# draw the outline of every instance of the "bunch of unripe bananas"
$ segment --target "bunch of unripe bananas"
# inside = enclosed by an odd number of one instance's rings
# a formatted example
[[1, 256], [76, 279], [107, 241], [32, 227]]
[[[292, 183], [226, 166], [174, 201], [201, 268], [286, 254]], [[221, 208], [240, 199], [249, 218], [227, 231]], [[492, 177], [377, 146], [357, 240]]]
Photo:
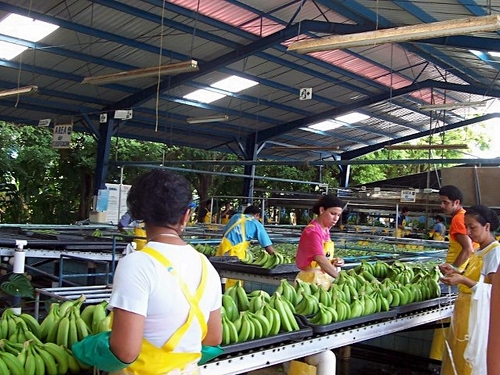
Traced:
[[294, 309], [290, 301], [282, 297], [278, 291], [271, 296], [266, 291], [257, 290], [247, 294], [239, 282], [226, 290], [222, 298], [223, 345], [233, 344], [266, 337], [276, 335], [281, 332], [290, 332], [301, 329], [300, 328], [294, 315]]
[[4, 375], [51, 375], [80, 374], [84, 371], [90, 370], [90, 368], [81, 364], [73, 355], [70, 349], [53, 343], [42, 343], [38, 341], [29, 340], [23, 343], [15, 343], [2, 339], [0, 342], [0, 374]]
[[408, 263], [396, 262], [391, 265], [379, 261], [374, 264], [363, 262], [357, 267], [348, 271], [342, 270], [339, 276], [327, 291], [312, 284], [306, 283], [300, 280], [296, 280], [296, 289], [295, 312], [308, 318], [310, 323], [323, 325], [385, 311], [391, 308], [429, 299], [439, 297], [441, 293], [438, 282], [439, 274], [437, 267], [414, 266]]
[[251, 251], [247, 251], [244, 259], [240, 260], [244, 263], [259, 266], [263, 268], [270, 269], [282, 264], [290, 264], [294, 262], [292, 258], [277, 251], [271, 254], [264, 250], [260, 250], [255, 257]]
[[203, 254], [208, 257], [211, 257], [215, 255], [216, 251], [216, 247], [209, 244], [205, 244], [199, 243], [192, 246], [199, 252]]
[[11, 308], [5, 309], [0, 319], [0, 375], [54, 375], [77, 374], [90, 370], [90, 368], [78, 362], [71, 352], [71, 348], [74, 343], [81, 340], [90, 334], [96, 333], [110, 329], [110, 317], [106, 312], [107, 302], [86, 306], [81, 312], [81, 307], [86, 297], [82, 295], [80, 299], [51, 304], [50, 308], [48, 313], [40, 324], [33, 316], [25, 313], [18, 314]]
[[52, 304], [47, 315], [40, 325], [41, 330], [40, 334], [40, 338], [45, 341], [54, 343], [71, 349], [74, 343], [83, 340], [86, 336], [106, 330], [109, 330], [109, 319], [106, 312], [107, 301], [94, 305], [89, 305], [81, 311], [81, 306], [84, 301], [85, 297], [83, 296], [78, 299], [66, 301], [59, 305], [56, 303]]

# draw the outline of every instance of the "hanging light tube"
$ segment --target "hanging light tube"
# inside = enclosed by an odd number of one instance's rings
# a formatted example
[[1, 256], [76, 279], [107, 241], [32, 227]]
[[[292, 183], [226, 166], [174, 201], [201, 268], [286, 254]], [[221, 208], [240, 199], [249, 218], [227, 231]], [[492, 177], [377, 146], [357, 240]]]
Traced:
[[34, 85], [30, 85], [28, 86], [11, 89], [0, 91], [0, 98], [12, 96], [29, 93], [38, 91], [38, 86]]
[[160, 75], [173, 75], [195, 71], [199, 70], [197, 60], [190, 60], [182, 62], [163, 65], [154, 67], [137, 69], [133, 70], [99, 76], [87, 77], [82, 80], [81, 84], [88, 84], [99, 85], [118, 82], [147, 77], [154, 77]]
[[229, 116], [227, 115], [213, 115], [215, 116], [211, 116], [197, 117], [187, 118], [186, 121], [190, 124], [210, 123], [215, 122], [229, 121]]
[[500, 15], [490, 15], [488, 16], [470, 17], [466, 18], [437, 22], [384, 29], [359, 33], [343, 35], [336, 35], [317, 39], [298, 41], [293, 43], [288, 47], [288, 51], [294, 51], [301, 54], [306, 53], [356, 47], [369, 46], [386, 43], [395, 43], [406, 42], [414, 40], [468, 34], [476, 32], [497, 31], [500, 27]]
[[388, 145], [384, 147], [387, 150], [433, 150], [454, 149], [467, 149], [469, 145], [465, 144], [447, 144], [449, 145], [441, 144], [438, 144], [434, 145]]
[[428, 104], [420, 105], [419, 108], [421, 110], [435, 111], [442, 110], [450, 110], [462, 108], [475, 107], [484, 107], [488, 104], [488, 100], [482, 100], [484, 101], [468, 102], [443, 103], [439, 104]]

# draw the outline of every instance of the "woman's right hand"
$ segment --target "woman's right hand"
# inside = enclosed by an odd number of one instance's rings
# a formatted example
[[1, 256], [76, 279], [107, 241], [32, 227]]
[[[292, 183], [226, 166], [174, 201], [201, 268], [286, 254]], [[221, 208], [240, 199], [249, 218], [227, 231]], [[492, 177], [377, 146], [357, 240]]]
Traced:
[[341, 258], [333, 258], [331, 261], [332, 265], [337, 266], [335, 267], [340, 267], [344, 266], [345, 263], [343, 259]]

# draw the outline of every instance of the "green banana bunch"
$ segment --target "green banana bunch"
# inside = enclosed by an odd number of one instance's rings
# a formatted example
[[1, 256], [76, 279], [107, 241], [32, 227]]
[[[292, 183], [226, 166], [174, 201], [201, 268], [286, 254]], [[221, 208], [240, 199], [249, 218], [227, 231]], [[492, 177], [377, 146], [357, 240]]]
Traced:
[[312, 324], [321, 325], [325, 325], [333, 323], [337, 321], [338, 321], [338, 315], [337, 311], [330, 306], [326, 306], [321, 303], [319, 303], [318, 308], [318, 312], [312, 316], [309, 320]]
[[[55, 374], [59, 375], [63, 375], [68, 372], [69, 364], [69, 359], [66, 350], [62, 347], [54, 343], [45, 343], [37, 347], [40, 353], [41, 349], [51, 355], [54, 359], [56, 363], [57, 368], [57, 372]], [[46, 375], [51, 375], [54, 373], [50, 372]]]
[[319, 310], [319, 302], [318, 298], [314, 295], [309, 295], [305, 294], [307, 295], [303, 295], [303, 297], [299, 303], [295, 306], [295, 312], [298, 314], [308, 316], [308, 315], [317, 314]]
[[107, 314], [107, 312], [106, 308], [108, 304], [108, 302], [107, 301], [103, 301], [96, 305], [95, 306], [92, 312], [92, 318], [90, 326], [89, 324], [90, 331], [92, 334], [99, 333], [99, 326], [102, 320], [106, 318]]
[[72, 374], [76, 375], [80, 374], [84, 371], [86, 371], [90, 370], [90, 367], [84, 365], [77, 360], [70, 349], [65, 347], [64, 349], [66, 352], [68, 360], [68, 365], [69, 373]]
[[298, 300], [297, 298], [296, 302], [298, 303], [300, 297], [299, 296], [302, 292], [302, 295], [309, 294], [313, 294], [311, 290], [311, 286], [312, 284], [305, 282], [304, 281], [300, 279], [296, 279], [295, 282], [295, 288]]
[[28, 329], [27, 324], [22, 319], [18, 320], [16, 325], [16, 329], [13, 334], [9, 337], [9, 341], [16, 343], [23, 343], [29, 340], [31, 340], [40, 343], [42, 342]]
[[17, 323], [14, 312], [11, 308], [6, 308], [2, 314], [1, 318], [0, 319], [0, 338], [4, 339], [4, 338], [8, 339], [16, 330], [16, 325]]
[[238, 280], [236, 284], [234, 284], [235, 291], [234, 292], [235, 297], [234, 300], [240, 312], [245, 311], [249, 309], [249, 299], [247, 294], [244, 288], [239, 280]]
[[374, 265], [373, 276], [375, 276], [378, 280], [382, 280], [386, 278], [387, 276], [388, 269], [389, 265], [385, 262], [383, 262], [379, 260], [377, 260]]
[[295, 305], [298, 301], [297, 300], [297, 292], [293, 285], [289, 283], [287, 279], [282, 279], [276, 290], [277, 292], [281, 294], [281, 296], [289, 301], [293, 304]]
[[45, 317], [42, 321], [40, 325], [40, 334], [39, 338], [42, 340], [46, 340], [48, 333], [49, 329], [60, 319], [59, 312], [59, 304], [57, 303], [52, 303], [50, 306], [48, 314]]
[[239, 317], [239, 313], [238, 308], [233, 298], [228, 294], [223, 294], [222, 297], [222, 306], [224, 307], [225, 315], [232, 323], [234, 321]]
[[238, 332], [235, 325], [234, 324], [231, 320], [229, 320], [227, 316], [223, 316], [222, 319], [222, 345], [226, 346], [227, 345], [233, 344], [238, 342]]
[[15, 355], [9, 352], [0, 352], [0, 373], [3, 374], [20, 375], [24, 375], [24, 368], [19, 361]]
[[281, 295], [275, 292], [272, 296], [270, 302], [271, 306], [277, 310], [280, 316], [281, 326], [281, 330], [285, 332], [289, 332], [301, 329], [300, 328], [294, 315], [293, 306], [289, 301], [282, 299]]
[[258, 255], [255, 259], [252, 264], [258, 266], [262, 266], [269, 261], [270, 255], [267, 251], [261, 249]]
[[247, 314], [242, 314], [239, 319], [240, 323], [238, 328], [238, 342], [243, 342], [253, 340], [255, 337], [255, 326], [250, 320]]
[[350, 317], [351, 319], [356, 318], [357, 318], [363, 315], [364, 310], [364, 306], [362, 302], [358, 299], [360, 298], [355, 298], [350, 305]]
[[271, 269], [277, 266], [284, 263], [284, 259], [283, 255], [277, 252], [274, 252], [274, 253], [268, 256], [268, 260], [261, 266], [264, 268]]
[[256, 313], [255, 312], [261, 309], [266, 302], [265, 301], [264, 297], [262, 295], [259, 295], [249, 298], [249, 306], [248, 311]]
[[333, 300], [332, 301], [332, 306], [331, 306], [337, 313], [337, 315], [338, 321], [342, 321], [350, 319], [351, 311], [351, 307], [348, 302], [342, 299], [338, 298]]
[[337, 283], [332, 283], [328, 291], [332, 298], [332, 301], [336, 299], [341, 299], [345, 301], [346, 299], [346, 297], [343, 291], [341, 286]]
[[248, 250], [248, 251], [245, 252], [245, 258], [240, 260], [242, 261], [240, 262], [247, 264], [252, 264], [254, 261], [254, 257], [252, 252]]
[[257, 315], [263, 314], [269, 322], [270, 325], [269, 336], [273, 336], [276, 335], [280, 332], [281, 326], [281, 318], [279, 312], [269, 304], [265, 304], [262, 309], [256, 312]]
[[193, 246], [197, 251], [203, 254], [208, 257], [214, 256], [215, 254], [215, 247], [212, 246], [208, 244], [204, 244], [198, 243]]

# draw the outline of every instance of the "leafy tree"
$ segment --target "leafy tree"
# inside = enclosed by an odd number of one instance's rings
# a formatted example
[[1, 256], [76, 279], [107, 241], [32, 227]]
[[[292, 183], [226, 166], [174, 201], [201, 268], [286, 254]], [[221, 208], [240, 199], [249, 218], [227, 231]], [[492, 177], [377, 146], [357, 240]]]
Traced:
[[[385, 165], [377, 164], [357, 165], [351, 166], [351, 180], [350, 185], [361, 185], [367, 183], [413, 174], [424, 172], [434, 169], [435, 165], [423, 164], [393, 164], [389, 163]], [[468, 144], [470, 148], [474, 148], [482, 150], [488, 149], [490, 140], [489, 136], [480, 130], [485, 128], [480, 124], [473, 127], [465, 127], [422, 138], [416, 144], [421, 145], [452, 144]], [[449, 159], [458, 159], [470, 156], [459, 150], [450, 149], [436, 150], [388, 150], [382, 149], [360, 157], [358, 160], [379, 160], [432, 159], [439, 158], [444, 160]]]

